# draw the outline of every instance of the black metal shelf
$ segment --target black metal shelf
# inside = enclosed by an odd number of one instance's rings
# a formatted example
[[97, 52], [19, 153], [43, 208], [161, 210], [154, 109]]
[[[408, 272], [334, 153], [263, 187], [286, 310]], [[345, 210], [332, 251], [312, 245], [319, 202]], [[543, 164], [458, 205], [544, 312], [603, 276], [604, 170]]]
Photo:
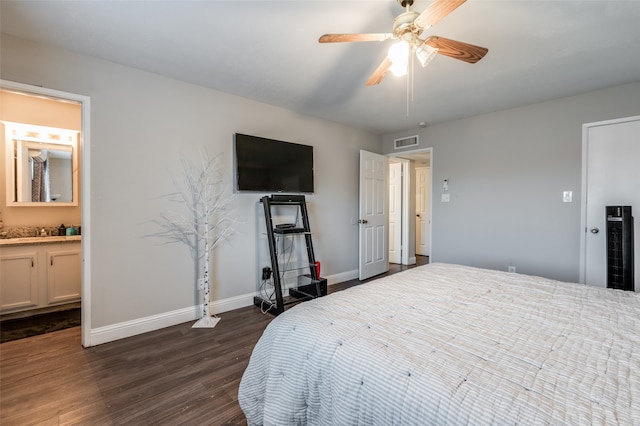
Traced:
[[[306, 203], [305, 195], [294, 195], [278, 194], [270, 196], [263, 196], [260, 201], [263, 205], [271, 263], [272, 275], [275, 296], [275, 300], [269, 300], [258, 296], [254, 297], [254, 304], [264, 311], [277, 315], [284, 312], [286, 306], [326, 295], [327, 291], [327, 280], [318, 276], [317, 272]], [[281, 272], [300, 270], [309, 272], [299, 275], [295, 288], [290, 288], [288, 296], [283, 296], [283, 286], [276, 242], [276, 235], [299, 236], [304, 237], [308, 259], [308, 265], [297, 268], [292, 268]], [[302, 226], [296, 225], [288, 227], [279, 227], [274, 225], [271, 210], [273, 206], [296, 206], [299, 210]]]
[[303, 228], [277, 228], [277, 227], [272, 230], [276, 234], [284, 234], [282, 235], [289, 234], [300, 234], [308, 232]]

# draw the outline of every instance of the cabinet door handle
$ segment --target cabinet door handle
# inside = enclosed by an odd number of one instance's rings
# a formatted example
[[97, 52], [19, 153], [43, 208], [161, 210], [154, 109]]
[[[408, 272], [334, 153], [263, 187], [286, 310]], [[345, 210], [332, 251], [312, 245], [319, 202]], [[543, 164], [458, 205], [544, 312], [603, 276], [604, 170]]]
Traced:
[[34, 266], [34, 260], [35, 259], [31, 258], [31, 263], [32, 269]]
[[53, 257], [50, 257], [50, 266], [53, 266]]

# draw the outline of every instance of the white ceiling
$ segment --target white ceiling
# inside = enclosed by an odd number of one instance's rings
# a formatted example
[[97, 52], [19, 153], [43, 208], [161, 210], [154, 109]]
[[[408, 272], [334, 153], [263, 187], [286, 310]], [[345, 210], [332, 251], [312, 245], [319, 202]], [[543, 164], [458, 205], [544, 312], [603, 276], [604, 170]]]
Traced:
[[[202, 1], [98, 1], [27, 1], [1, 0], [1, 32], [41, 42], [196, 84], [382, 134], [417, 127], [419, 122], [431, 124], [640, 80], [640, 1], [490, 0], [470, 0], [425, 32], [489, 48], [486, 58], [473, 65], [440, 55], [424, 69], [416, 66], [412, 88], [405, 79], [388, 74], [380, 85], [366, 88], [365, 82], [384, 57], [391, 41], [379, 42], [318, 44], [319, 35], [330, 33], [391, 32], [392, 19], [404, 10], [394, 0]], [[430, 0], [417, 0], [411, 10], [423, 11]]]

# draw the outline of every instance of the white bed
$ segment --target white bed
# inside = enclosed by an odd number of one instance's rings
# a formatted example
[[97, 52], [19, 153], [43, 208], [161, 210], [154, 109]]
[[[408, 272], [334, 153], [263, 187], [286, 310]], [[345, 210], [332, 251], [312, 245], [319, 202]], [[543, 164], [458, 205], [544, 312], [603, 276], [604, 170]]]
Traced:
[[560, 282], [538, 277], [445, 264], [430, 264], [402, 272], [295, 306], [273, 320], [255, 347], [239, 388], [239, 401], [250, 425], [366, 425], [513, 424], [640, 425], [640, 299], [639, 294]]

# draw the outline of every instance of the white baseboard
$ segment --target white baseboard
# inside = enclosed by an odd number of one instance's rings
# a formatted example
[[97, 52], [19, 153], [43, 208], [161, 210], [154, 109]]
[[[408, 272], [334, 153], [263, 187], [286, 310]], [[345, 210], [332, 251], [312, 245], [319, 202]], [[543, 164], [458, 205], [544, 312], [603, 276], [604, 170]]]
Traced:
[[160, 329], [182, 323], [196, 320], [200, 310], [194, 306], [173, 311], [119, 323], [102, 327], [95, 328], [90, 331], [90, 346], [93, 346]]
[[[97, 328], [90, 330], [90, 341], [88, 346], [93, 346], [133, 336], [187, 322], [196, 320], [201, 317], [202, 305], [198, 305], [137, 319]], [[251, 293], [220, 300], [213, 301], [210, 307], [212, 312], [217, 314], [253, 305], [253, 298], [258, 293]], [[358, 271], [354, 270], [338, 274], [332, 275], [326, 277], [328, 285], [334, 284], [358, 278]]]
[[358, 270], [354, 270], [323, 277], [327, 279], [327, 285], [331, 285], [348, 281], [358, 278]]
[[216, 314], [225, 312], [253, 305], [254, 300], [253, 298], [259, 293], [255, 292], [257, 293], [252, 293], [233, 297], [211, 302], [211, 311]]
[[[197, 320], [201, 315], [202, 309], [202, 305], [197, 305], [168, 312], [97, 328], [90, 330], [90, 346], [93, 346], [172, 326], [183, 323]], [[212, 312], [216, 314], [252, 305], [254, 294], [252, 293], [212, 302], [210, 307]]]

